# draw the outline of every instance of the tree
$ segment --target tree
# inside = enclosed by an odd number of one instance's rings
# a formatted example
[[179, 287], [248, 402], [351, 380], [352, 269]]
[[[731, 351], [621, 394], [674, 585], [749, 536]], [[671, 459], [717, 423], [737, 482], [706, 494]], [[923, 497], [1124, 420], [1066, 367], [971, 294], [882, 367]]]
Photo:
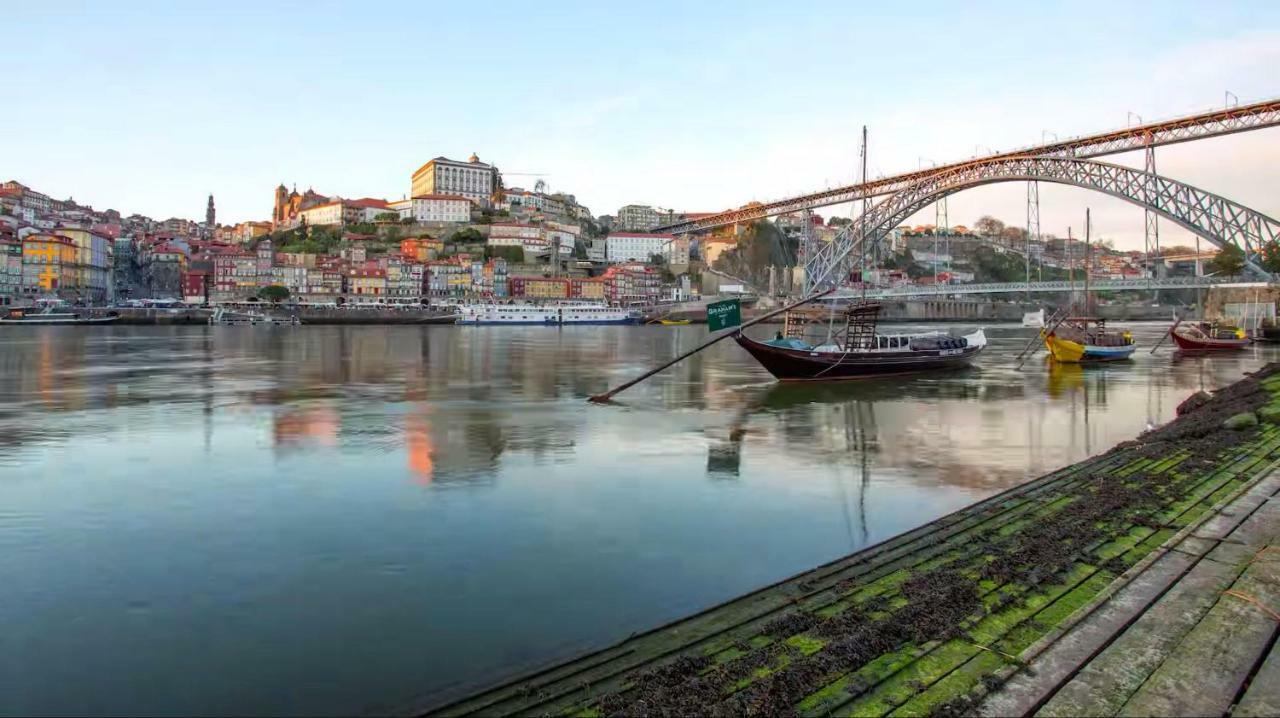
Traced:
[[847, 217], [832, 216], [828, 219], [827, 226], [830, 227], [843, 227], [852, 224], [853, 220]]
[[1008, 226], [1001, 230], [999, 236], [1006, 244], [1013, 245], [1019, 245], [1025, 242], [1027, 234], [1025, 228]]
[[400, 227], [392, 225], [386, 230], [385, 239], [390, 242], [399, 242], [402, 236], [402, 232]]
[[485, 238], [479, 231], [472, 227], [465, 227], [454, 232], [448, 237], [447, 241], [457, 244], [468, 244], [481, 243], [485, 242]]
[[499, 246], [487, 245], [484, 251], [485, 258], [500, 258], [505, 260], [509, 263], [518, 264], [524, 261], [523, 248], [516, 246]]
[[291, 294], [288, 288], [280, 285], [270, 285], [261, 289], [258, 293], [261, 298], [274, 303], [279, 303], [290, 297]]
[[975, 227], [979, 235], [990, 237], [999, 237], [1003, 231], [1005, 227], [1003, 222], [988, 215], [985, 215], [975, 222]]
[[374, 220], [376, 222], [396, 222], [400, 220], [398, 213], [394, 212], [383, 212], [375, 215]]
[[411, 214], [407, 216], [400, 219], [400, 224], [405, 225], [411, 225], [415, 223], [415, 221]]
[[655, 253], [649, 256], [649, 264], [659, 267], [666, 266], [666, 259], [661, 253]]
[[1263, 268], [1272, 273], [1280, 272], [1280, 241], [1273, 241], [1261, 247], [1260, 254], [1260, 262]]
[[1245, 257], [1243, 251], [1233, 243], [1229, 243], [1208, 263], [1210, 269], [1213, 273], [1229, 276], [1235, 276], [1241, 273], [1245, 265]]

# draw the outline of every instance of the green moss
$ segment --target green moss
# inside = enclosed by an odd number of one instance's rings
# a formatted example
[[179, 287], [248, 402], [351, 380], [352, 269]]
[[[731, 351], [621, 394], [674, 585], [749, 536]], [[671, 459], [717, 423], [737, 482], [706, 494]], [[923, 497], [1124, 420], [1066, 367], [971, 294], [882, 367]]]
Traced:
[[816, 652], [825, 646], [826, 642], [820, 639], [801, 634], [789, 637], [785, 642], [789, 645], [794, 647], [800, 651], [802, 655], [808, 655]]
[[1231, 430], [1243, 430], [1257, 426], [1259, 422], [1257, 414], [1253, 412], [1244, 412], [1231, 416], [1222, 423], [1223, 428]]

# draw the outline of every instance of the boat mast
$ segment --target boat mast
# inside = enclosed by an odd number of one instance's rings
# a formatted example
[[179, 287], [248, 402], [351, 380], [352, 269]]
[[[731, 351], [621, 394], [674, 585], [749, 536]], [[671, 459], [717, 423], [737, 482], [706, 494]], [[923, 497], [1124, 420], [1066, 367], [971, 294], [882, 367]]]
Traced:
[[[860, 274], [862, 292], [861, 301], [866, 302], [867, 264], [867, 258], [871, 248], [866, 246], [867, 238], [867, 226], [869, 207], [869, 197], [864, 196], [862, 204], [861, 233], [862, 231], [863, 259]], [[867, 179], [867, 126], [863, 125], [862, 130], [860, 155], [861, 161], [861, 184], [865, 186]]]
[[1092, 312], [1092, 299], [1089, 286], [1090, 274], [1091, 248], [1091, 225], [1090, 208], [1086, 208], [1086, 226], [1084, 280], [1084, 291], [1085, 313], [1086, 317], [1091, 316]]
[[1072, 249], [1073, 238], [1072, 233], [1072, 229], [1069, 225], [1068, 230], [1068, 237], [1065, 245], [1066, 261], [1068, 266], [1069, 280], [1069, 302], [1068, 313], [1075, 312], [1076, 299], [1074, 281], [1074, 261]]

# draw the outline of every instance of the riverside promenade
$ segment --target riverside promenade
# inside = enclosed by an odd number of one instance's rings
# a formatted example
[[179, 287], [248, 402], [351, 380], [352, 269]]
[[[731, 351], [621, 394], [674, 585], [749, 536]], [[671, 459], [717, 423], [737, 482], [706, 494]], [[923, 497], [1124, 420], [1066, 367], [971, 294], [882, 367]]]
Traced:
[[405, 711], [443, 715], [944, 715], [1274, 715], [1280, 712], [1280, 652], [1275, 649], [1280, 617], [1280, 367], [1271, 365], [1211, 395], [1198, 395], [1183, 402], [1177, 419], [1093, 458], [1051, 473], [873, 547], [601, 650], [494, 686], [457, 686]]

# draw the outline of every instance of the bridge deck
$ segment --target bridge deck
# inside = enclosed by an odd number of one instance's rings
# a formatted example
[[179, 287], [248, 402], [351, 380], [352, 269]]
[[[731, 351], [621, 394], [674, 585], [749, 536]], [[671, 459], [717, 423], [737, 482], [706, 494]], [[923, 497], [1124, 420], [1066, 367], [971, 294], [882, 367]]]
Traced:
[[[1156, 593], [1161, 580], [1191, 592], [1202, 574], [1176, 570], [1184, 558], [1212, 573], [1257, 546], [1271, 545], [1280, 527], [1273, 503], [1258, 509], [1280, 489], [1280, 479], [1271, 469], [1280, 463], [1280, 427], [1268, 424], [1238, 432], [1220, 428], [1224, 417], [1270, 404], [1280, 408], [1280, 374], [1246, 380], [1218, 393], [1211, 403], [1135, 441], [982, 502], [879, 545], [608, 648], [439, 707], [439, 715], [588, 715], [708, 712], [718, 708], [728, 713], [795, 711], [803, 715], [911, 715], [974, 707], [1022, 710], [1053, 697], [1066, 713], [1076, 709], [1067, 696], [1089, 693], [1079, 657], [1092, 652], [1073, 648], [1085, 634], [1106, 645], [1118, 631], [1138, 592]], [[1229, 643], [1224, 635], [1253, 603], [1229, 597], [1213, 604], [1175, 646], [1160, 614], [1176, 609], [1172, 603], [1131, 626], [1174, 646], [1148, 674], [1168, 689], [1130, 692], [1122, 705], [1138, 709], [1191, 705], [1201, 697], [1178, 694], [1176, 684], [1199, 658]], [[1222, 665], [1214, 678], [1242, 683], [1259, 664], [1248, 659], [1266, 647], [1275, 629], [1250, 619], [1230, 636], [1247, 636], [1249, 649]], [[1263, 588], [1274, 576], [1272, 554], [1218, 577], [1269, 607], [1277, 604]], [[1275, 697], [1259, 687], [1250, 705], [1265, 711]], [[1028, 661], [1038, 668], [1034, 681], [1017, 673]]]

